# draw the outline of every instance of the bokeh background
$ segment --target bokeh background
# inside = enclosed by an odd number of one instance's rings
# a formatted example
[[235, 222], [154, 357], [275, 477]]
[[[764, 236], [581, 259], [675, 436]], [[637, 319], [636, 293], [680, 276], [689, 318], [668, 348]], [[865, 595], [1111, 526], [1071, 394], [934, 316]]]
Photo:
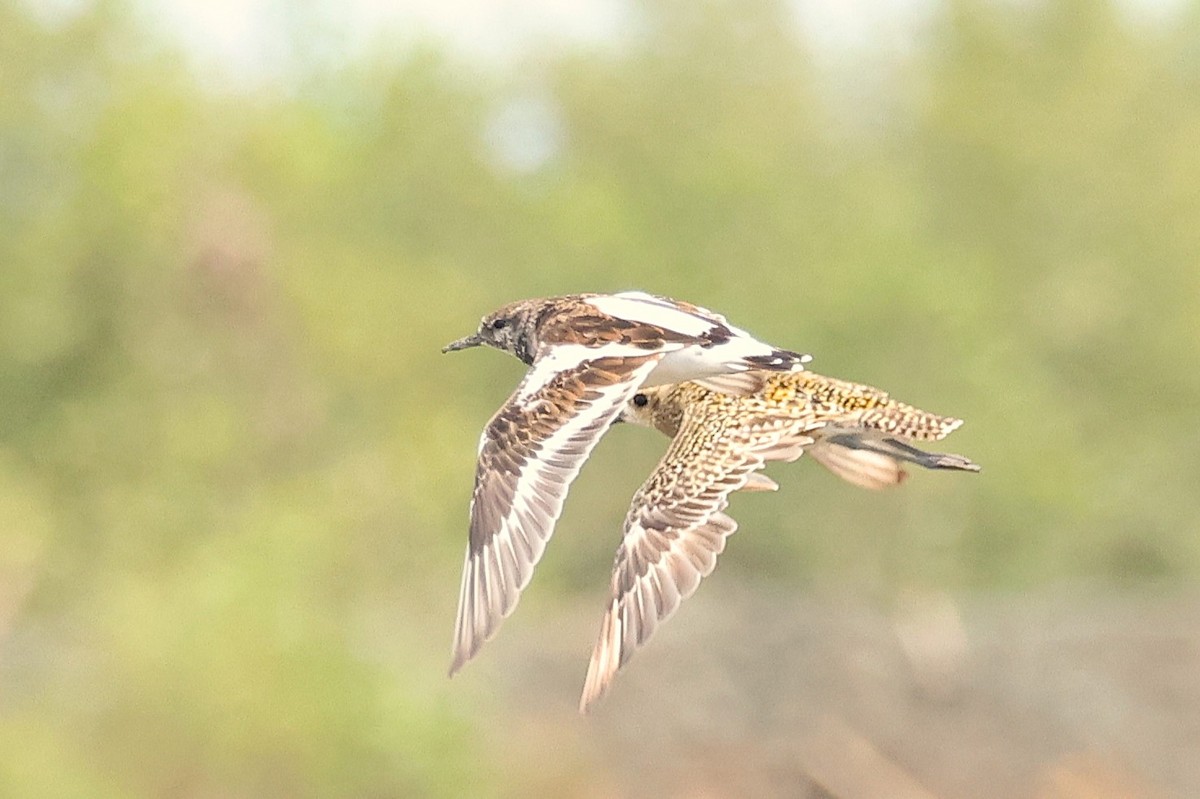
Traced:
[[[1200, 3], [1162, 0], [805, 0], [471, 3], [0, 1], [0, 795], [16, 797], [889, 796], [1200, 796]], [[815, 354], [814, 370], [875, 384], [916, 405], [968, 420], [945, 444], [983, 464], [982, 475], [918, 473], [896, 492], [864, 493], [805, 461], [770, 468], [782, 491], [733, 498], [740, 527], [715, 574], [623, 672], [611, 697], [586, 719], [575, 710], [627, 501], [666, 446], [651, 430], [614, 429], [577, 481], [555, 539], [516, 614], [460, 677], [446, 679], [477, 433], [523, 373], [517, 361], [489, 349], [442, 357], [438, 350], [499, 304], [525, 296], [633, 288], [677, 296], [717, 309], [766, 340]]]

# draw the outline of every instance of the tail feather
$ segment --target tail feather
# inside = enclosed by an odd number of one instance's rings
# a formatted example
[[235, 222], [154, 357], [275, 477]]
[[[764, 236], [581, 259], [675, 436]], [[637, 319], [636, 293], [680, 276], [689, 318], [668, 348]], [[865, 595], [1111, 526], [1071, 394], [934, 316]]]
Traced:
[[927, 441], [941, 440], [960, 427], [963, 423], [961, 419], [933, 414], [902, 403], [891, 402], [864, 413], [859, 419], [859, 423], [869, 428], [914, 440]]
[[756, 368], [771, 371], [802, 371], [805, 364], [812, 360], [812, 356], [808, 354], [803, 354], [777, 348], [772, 349], [770, 353], [762, 355], [752, 355], [744, 356], [742, 360]]

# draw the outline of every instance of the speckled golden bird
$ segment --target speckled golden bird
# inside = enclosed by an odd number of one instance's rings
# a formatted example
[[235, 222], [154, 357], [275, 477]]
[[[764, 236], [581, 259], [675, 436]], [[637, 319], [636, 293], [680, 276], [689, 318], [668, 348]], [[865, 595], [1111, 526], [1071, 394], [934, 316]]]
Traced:
[[727, 538], [738, 526], [724, 511], [733, 490], [777, 490], [778, 484], [758, 471], [771, 461], [793, 461], [805, 452], [838, 476], [858, 486], [880, 489], [904, 482], [906, 462], [927, 468], [978, 472], [981, 467], [961, 456], [923, 451], [909, 442], [940, 440], [963, 424], [960, 419], [936, 415], [897, 401], [877, 388], [805, 372], [769, 374], [759, 392], [738, 398], [691, 383], [641, 389], [630, 398], [621, 415], [621, 420], [652, 427], [673, 438], [665, 455], [632, 500], [613, 567], [611, 599], [588, 669], [580, 709], [584, 712], [608, 690], [618, 670], [713, 569]]

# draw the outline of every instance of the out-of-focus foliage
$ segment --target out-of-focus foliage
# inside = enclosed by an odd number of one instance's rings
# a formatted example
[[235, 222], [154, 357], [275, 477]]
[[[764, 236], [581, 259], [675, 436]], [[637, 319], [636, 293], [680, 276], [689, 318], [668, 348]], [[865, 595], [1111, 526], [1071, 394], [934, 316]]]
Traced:
[[[815, 353], [815, 370], [881, 385], [903, 400], [969, 420], [946, 445], [984, 464], [981, 477], [918, 474], [902, 492], [866, 496], [806, 463], [772, 470], [783, 492], [734, 500], [743, 531], [721, 565], [726, 580], [771, 581], [793, 592], [832, 579], [887, 596], [900, 585], [1003, 589], [1084, 577], [1119, 586], [1200, 575], [1200, 426], [1200, 16], [1192, 9], [1170, 27], [1144, 26], [1097, 2], [944, 3], [912, 54], [833, 78], [813, 63], [782, 4], [653, 2], [639, 8], [637, 32], [611, 49], [544, 53], [507, 72], [482, 74], [433, 49], [361, 57], [335, 70], [302, 62], [288, 90], [218, 92], [202, 87], [178, 56], [146, 36], [120, 4], [96, 2], [54, 20], [0, 1], [0, 790], [6, 796], [393, 796], [507, 793], [546, 768], [537, 750], [507, 741], [486, 682], [444, 679], [477, 433], [522, 373], [513, 359], [481, 350], [443, 358], [437, 350], [498, 304], [529, 295], [639, 287], [713, 306], [770, 341]], [[665, 444], [646, 431], [619, 429], [605, 441], [572, 494], [561, 532], [521, 609], [532, 615], [580, 592], [599, 601], [626, 502]], [[571, 763], [554, 763], [558, 790], [572, 790]], [[874, 88], [846, 95], [858, 78]]]

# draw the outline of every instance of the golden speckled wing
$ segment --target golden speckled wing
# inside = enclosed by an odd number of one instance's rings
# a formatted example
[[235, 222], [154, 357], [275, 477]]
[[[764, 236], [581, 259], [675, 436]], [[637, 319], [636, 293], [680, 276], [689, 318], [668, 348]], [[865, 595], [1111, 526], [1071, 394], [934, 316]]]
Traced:
[[618, 357], [597, 357], [568, 364], [560, 357], [539, 359], [509, 400], [493, 417], [481, 435], [475, 485], [471, 503], [469, 543], [464, 564], [450, 673], [458, 671], [498, 629], [501, 620], [513, 610], [537, 563], [561, 513], [567, 490], [596, 443], [662, 356], [660, 352], [634, 355], [623, 353]]
[[[963, 424], [959, 419], [933, 414], [892, 399], [886, 392], [871, 386], [827, 377], [811, 372], [769, 375], [764, 391], [740, 401], [737, 412], [795, 419], [794, 432], [814, 440], [806, 449], [815, 460], [844, 480], [864, 488], [879, 489], [900, 484], [907, 476], [902, 465], [912, 463], [928, 469], [979, 471], [979, 466], [962, 456], [927, 452], [906, 442], [940, 440]], [[693, 404], [704, 396], [693, 391], [679, 399]]]
[[728, 536], [736, 530], [736, 522], [724, 513], [730, 493], [739, 489], [770, 490], [776, 487], [772, 481], [755, 474], [767, 461], [796, 459], [809, 439], [782, 437], [794, 424], [789, 420], [739, 416], [722, 412], [734, 399], [710, 393], [706, 402], [688, 406], [680, 428], [660, 463], [634, 497], [625, 522], [623, 540], [616, 553], [611, 584], [612, 595], [590, 663], [579, 707], [585, 711], [607, 691], [617, 671], [697, 587], [701, 579], [711, 573]]
[[779, 397], [782, 404], [787, 405], [802, 399], [817, 420], [872, 430], [912, 440], [934, 441], [942, 439], [962, 424], [960, 419], [930, 413], [893, 399], [885, 392], [872, 386], [833, 378], [810, 372], [770, 376], [768, 396]]

